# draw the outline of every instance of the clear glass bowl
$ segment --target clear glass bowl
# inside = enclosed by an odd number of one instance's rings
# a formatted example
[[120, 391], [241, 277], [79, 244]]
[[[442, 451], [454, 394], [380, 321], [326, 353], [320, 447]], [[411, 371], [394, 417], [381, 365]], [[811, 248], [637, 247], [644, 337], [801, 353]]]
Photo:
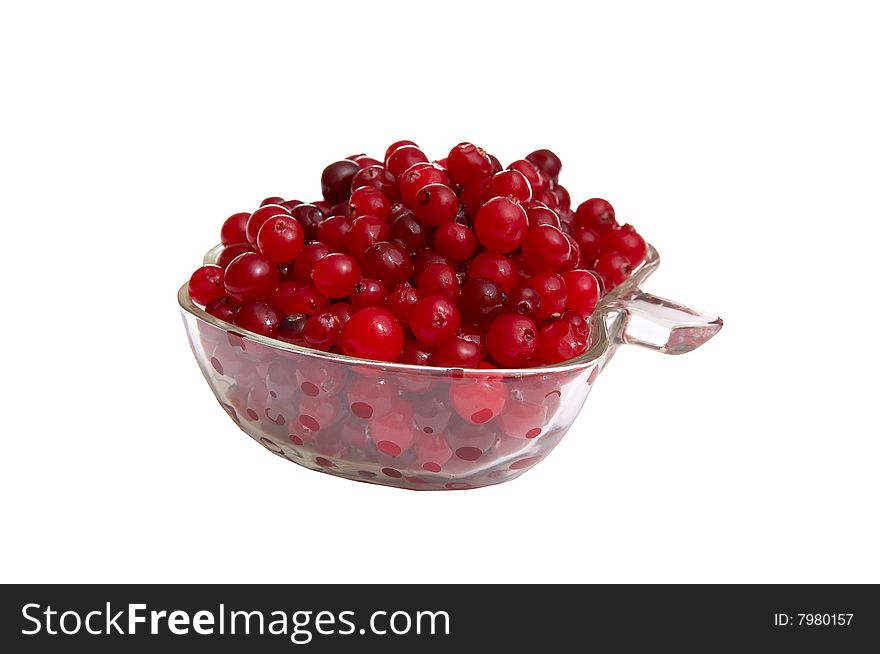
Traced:
[[[449, 369], [370, 361], [298, 347], [245, 331], [211, 316], [191, 302], [185, 283], [177, 294], [191, 348], [207, 382], [227, 414], [246, 433], [272, 453], [310, 469], [358, 481], [419, 490], [455, 490], [481, 487], [511, 480], [544, 459], [565, 435], [580, 411], [597, 377], [621, 344], [635, 344], [669, 354], [687, 353], [710, 339], [722, 327], [722, 319], [640, 291], [640, 285], [660, 264], [656, 250], [649, 246], [648, 257], [627, 282], [602, 299], [591, 319], [591, 344], [585, 355], [560, 365], [523, 369]], [[214, 263], [219, 247], [206, 254], [205, 263]]]

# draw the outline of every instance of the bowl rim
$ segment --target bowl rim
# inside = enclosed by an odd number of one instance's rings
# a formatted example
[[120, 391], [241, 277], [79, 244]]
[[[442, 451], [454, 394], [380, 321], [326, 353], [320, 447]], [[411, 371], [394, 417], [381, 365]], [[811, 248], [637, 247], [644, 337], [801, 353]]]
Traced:
[[[606, 317], [621, 311], [621, 298], [639, 287], [642, 282], [656, 270], [660, 262], [659, 252], [648, 243], [646, 259], [636, 268], [628, 279], [600, 300], [590, 318], [590, 325], [593, 342], [589, 349], [580, 356], [560, 364], [522, 368], [449, 368], [373, 360], [317, 350], [285, 342], [243, 329], [209, 314], [193, 302], [188, 291], [188, 282], [184, 283], [178, 291], [177, 297], [181, 310], [206, 323], [230, 333], [249, 339], [272, 349], [300, 354], [309, 357], [390, 371], [425, 372], [450, 375], [454, 370], [456, 375], [518, 377], [570, 372], [591, 365], [605, 355], [611, 344], [612, 336], [609, 332]], [[224, 246], [218, 245], [207, 252], [202, 263], [214, 265], [217, 256]]]

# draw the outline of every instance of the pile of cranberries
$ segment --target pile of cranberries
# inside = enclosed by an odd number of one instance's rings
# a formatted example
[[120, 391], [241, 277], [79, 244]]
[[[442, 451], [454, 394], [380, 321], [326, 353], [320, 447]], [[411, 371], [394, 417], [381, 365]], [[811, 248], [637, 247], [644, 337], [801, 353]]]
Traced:
[[293, 344], [367, 359], [443, 367], [492, 368], [528, 367], [563, 362], [585, 353], [589, 342], [589, 318], [602, 295], [623, 282], [646, 257], [646, 241], [629, 225], [618, 226], [613, 208], [605, 199], [588, 199], [572, 211], [569, 193], [558, 181], [561, 161], [551, 150], [538, 150], [504, 168], [495, 157], [469, 142], [457, 144], [444, 159], [433, 161], [411, 140], [392, 143], [381, 161], [360, 153], [328, 165], [321, 174], [322, 200], [310, 203], [267, 197], [256, 211], [232, 214], [221, 226], [222, 249], [215, 264], [196, 269], [189, 282], [190, 297], [210, 314], [243, 329]]

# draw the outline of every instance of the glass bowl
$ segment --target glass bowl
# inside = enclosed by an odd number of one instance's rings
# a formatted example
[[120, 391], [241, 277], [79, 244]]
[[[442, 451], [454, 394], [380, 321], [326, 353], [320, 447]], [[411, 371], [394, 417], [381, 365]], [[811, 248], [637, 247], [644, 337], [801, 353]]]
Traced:
[[[371, 361], [299, 347], [249, 332], [213, 317], [192, 302], [185, 283], [177, 294], [191, 348], [204, 376], [223, 409], [241, 430], [274, 454], [310, 469], [358, 481], [416, 490], [455, 490], [476, 488], [511, 480], [546, 458], [572, 425], [598, 376], [621, 344], [634, 344], [669, 354], [685, 354], [704, 343], [722, 328], [722, 319], [640, 291], [640, 285], [659, 265], [658, 251], [649, 246], [647, 259], [626, 282], [603, 298], [591, 318], [591, 342], [585, 355], [562, 364], [528, 369], [450, 369]], [[207, 253], [204, 263], [215, 263], [220, 246]]]

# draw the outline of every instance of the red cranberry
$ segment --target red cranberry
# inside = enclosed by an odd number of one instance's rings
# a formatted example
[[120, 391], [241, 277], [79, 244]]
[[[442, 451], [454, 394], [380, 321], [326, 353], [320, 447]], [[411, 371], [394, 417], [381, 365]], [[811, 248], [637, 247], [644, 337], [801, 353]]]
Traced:
[[389, 235], [391, 241], [403, 247], [411, 256], [430, 246], [431, 240], [431, 228], [418, 221], [411, 210], [405, 207], [405, 211], [399, 214], [391, 225]]
[[304, 234], [304, 240], [307, 242], [315, 240], [318, 226], [324, 220], [325, 214], [318, 207], [313, 204], [299, 204], [291, 210], [291, 214], [302, 227]]
[[490, 175], [493, 175], [501, 171], [503, 167], [500, 162], [495, 156], [490, 153], [486, 153], [492, 165]]
[[405, 171], [411, 166], [417, 163], [428, 162], [426, 155], [417, 147], [413, 145], [404, 145], [397, 148], [389, 154], [385, 161], [385, 167], [393, 176], [399, 180]]
[[257, 235], [263, 224], [271, 218], [278, 215], [289, 216], [291, 215], [287, 209], [278, 205], [266, 205], [256, 210], [248, 219], [245, 230], [247, 242], [256, 247]]
[[312, 278], [317, 289], [324, 295], [331, 298], [342, 298], [351, 295], [355, 285], [360, 276], [360, 265], [352, 256], [340, 253], [331, 253], [316, 262], [312, 274]]
[[283, 317], [279, 310], [273, 306], [261, 301], [244, 301], [235, 312], [234, 324], [239, 327], [271, 338], [276, 335], [278, 326]]
[[551, 323], [544, 327], [539, 334], [539, 350], [542, 361], [547, 364], [554, 364], [569, 360], [581, 355], [586, 351], [587, 341], [585, 337], [576, 330], [570, 322], [562, 320]]
[[561, 168], [561, 161], [557, 155], [548, 149], [539, 149], [526, 156], [526, 159], [532, 163], [538, 168], [545, 172], [552, 180], [557, 181]]
[[281, 295], [280, 287], [273, 296], [276, 301], [284, 302], [279, 307], [285, 315], [300, 313], [310, 316], [316, 315], [324, 312], [328, 310], [330, 306], [330, 300], [313, 286], [309, 285], [300, 285]]
[[380, 191], [371, 187], [362, 187], [357, 189], [353, 192], [349, 201], [350, 215], [355, 218], [365, 215], [373, 215], [387, 221], [391, 206], [390, 200]]
[[275, 216], [266, 221], [260, 229], [257, 236], [257, 246], [259, 251], [271, 261], [277, 264], [288, 262], [296, 258], [304, 246], [304, 235], [303, 230], [299, 223], [291, 216]]
[[417, 284], [422, 294], [426, 296], [433, 295], [439, 295], [453, 302], [457, 301], [460, 291], [460, 284], [455, 270], [452, 266], [445, 264], [435, 264], [427, 267], [422, 271], [417, 280]]
[[496, 282], [481, 278], [471, 278], [462, 287], [459, 305], [463, 317], [466, 321], [479, 324], [495, 319], [502, 313], [506, 298], [502, 287]]
[[341, 215], [336, 215], [328, 218], [323, 221], [317, 226], [316, 235], [317, 240], [322, 242], [334, 251], [340, 252], [344, 250], [345, 236], [351, 228], [351, 221], [348, 217]]
[[437, 264], [443, 264], [453, 266], [454, 262], [435, 250], [429, 250], [420, 251], [415, 257], [413, 262], [414, 266], [413, 273], [413, 277], [417, 280], [427, 267]]
[[479, 240], [488, 251], [498, 253], [507, 253], [513, 251], [523, 243], [528, 227], [528, 220], [526, 212], [520, 204], [508, 197], [494, 197], [484, 204], [477, 213], [475, 220], [475, 231]]
[[562, 273], [566, 289], [566, 306], [584, 317], [592, 314], [600, 298], [601, 293], [598, 280], [594, 274], [586, 270], [574, 270]]
[[312, 272], [317, 261], [328, 255], [331, 251], [329, 247], [323, 243], [319, 242], [311, 242], [306, 244], [300, 254], [295, 261], [294, 269], [296, 280], [306, 283], [311, 283], [312, 279]]
[[[389, 413], [381, 417], [371, 419], [369, 423], [369, 436], [379, 451], [388, 456], [397, 457], [410, 448], [415, 436], [412, 422], [413, 418], [411, 404], [405, 401], [399, 400], [393, 406]], [[400, 472], [395, 469], [394, 476], [399, 476]]]
[[453, 147], [447, 158], [447, 166], [450, 176], [455, 184], [465, 186], [490, 175], [492, 168], [492, 163], [484, 151], [471, 143], [464, 142]]
[[321, 178], [321, 187], [324, 200], [332, 205], [347, 200], [351, 192], [351, 183], [354, 176], [360, 169], [360, 166], [355, 162], [348, 160], [342, 160], [333, 163], [327, 166], [322, 173]]
[[345, 236], [345, 244], [347, 252], [356, 257], [360, 257], [368, 247], [378, 242], [387, 240], [389, 232], [389, 227], [381, 218], [374, 216], [367, 215], [356, 218], [352, 223], [351, 228]]
[[332, 207], [336, 206], [340, 203], [333, 204], [322, 200], [319, 201], [314, 201], [307, 204], [317, 207], [324, 217], [328, 217], [333, 214]]
[[430, 184], [442, 184], [447, 185], [449, 181], [447, 173], [445, 171], [434, 164], [428, 163], [417, 163], [406, 170], [399, 179], [399, 185], [400, 195], [404, 203], [410, 206], [414, 206], [418, 194], [421, 189]]
[[627, 224], [620, 228], [608, 232], [602, 237], [601, 248], [603, 252], [618, 252], [626, 256], [632, 266], [636, 267], [646, 259], [647, 253], [647, 246], [645, 241], [636, 231], [632, 226]]
[[562, 315], [561, 320], [567, 322], [572, 325], [576, 332], [586, 339], [589, 337], [590, 329], [587, 319], [581, 314], [576, 311], [569, 309]]
[[575, 223], [577, 227], [589, 227], [603, 234], [617, 227], [617, 223], [615, 219], [615, 213], [612, 205], [603, 199], [597, 198], [591, 198], [579, 205], [575, 213]]
[[457, 214], [459, 206], [459, 199], [453, 190], [444, 184], [437, 183], [424, 186], [418, 191], [412, 204], [416, 217], [423, 223], [436, 226], [454, 220]]
[[562, 265], [559, 271], [567, 271], [576, 269], [580, 266], [581, 256], [579, 246], [573, 235], [563, 232], [564, 235], [569, 244], [569, 252]]
[[[417, 340], [409, 340], [405, 342], [399, 361], [411, 365], [425, 366], [429, 365], [431, 350], [424, 344]], [[411, 380], [415, 382], [418, 380]]]
[[247, 242], [246, 228], [250, 213], [240, 212], [232, 215], [225, 220], [221, 228], [221, 244], [226, 245]]
[[339, 338], [342, 328], [341, 323], [338, 317], [332, 313], [326, 312], [308, 319], [303, 329], [302, 337], [306, 345], [317, 350], [328, 351], [335, 346]]
[[263, 255], [256, 253], [245, 253], [237, 257], [227, 266], [224, 276], [224, 283], [227, 294], [242, 302], [268, 299], [279, 284], [278, 271], [274, 264]]
[[581, 262], [584, 267], [591, 267], [601, 252], [601, 236], [599, 232], [591, 228], [577, 228], [575, 234], [575, 238], [580, 249], [581, 257]]
[[415, 142], [408, 140], [401, 140], [393, 143], [386, 149], [384, 156], [384, 160], [387, 160], [392, 153], [399, 148], [405, 146], [413, 146], [417, 148], [418, 146]]
[[483, 178], [469, 184], [462, 189], [460, 198], [460, 202], [470, 216], [475, 216], [483, 203], [488, 185], [488, 178]]
[[510, 313], [514, 313], [531, 318], [536, 318], [541, 306], [541, 299], [539, 293], [534, 289], [524, 284], [520, 284], [509, 293], [505, 306], [506, 311]]
[[439, 252], [456, 262], [466, 261], [472, 257], [476, 250], [478, 243], [473, 230], [461, 224], [454, 222], [447, 222], [438, 227], [435, 234], [435, 245]]
[[425, 297], [417, 302], [412, 308], [410, 314], [410, 329], [419, 341], [429, 346], [436, 345], [455, 335], [460, 325], [460, 314], [456, 305], [445, 298], [438, 295]]
[[458, 330], [457, 337], [474, 343], [478, 345], [484, 354], [487, 352], [486, 343], [486, 329], [475, 324], [462, 324]]
[[208, 314], [231, 324], [234, 320], [234, 316], [239, 304], [229, 296], [225, 296], [214, 300], [206, 304], [205, 310]]
[[468, 267], [468, 278], [481, 278], [493, 281], [500, 285], [505, 292], [510, 292], [519, 282], [519, 270], [512, 260], [503, 255], [487, 252], [477, 255]]
[[217, 265], [225, 269], [231, 261], [240, 255], [245, 253], [254, 251], [249, 243], [239, 243], [226, 246], [220, 252], [217, 257]]
[[513, 162], [508, 166], [508, 170], [515, 170], [519, 172], [526, 178], [529, 183], [532, 193], [546, 185], [545, 180], [540, 173], [539, 169], [531, 162], [525, 159], [521, 159]]
[[626, 256], [617, 252], [606, 252], [599, 256], [594, 265], [594, 270], [603, 283], [604, 292], [609, 292], [629, 278], [632, 272], [632, 265]]
[[487, 337], [487, 347], [493, 359], [499, 364], [506, 367], [524, 367], [530, 365], [536, 357], [538, 350], [538, 336], [536, 324], [529, 318], [515, 314], [504, 314], [495, 320], [490, 326]]
[[[352, 217], [351, 213], [351, 209], [350, 202], [342, 202], [332, 206], [329, 215], [323, 214], [325, 216], [324, 221], [331, 216], [338, 215], [344, 216], [348, 218]], [[321, 223], [319, 221], [318, 225], [319, 227]]]
[[381, 280], [388, 285], [403, 283], [409, 281], [413, 272], [413, 263], [411, 258], [401, 246], [387, 241], [380, 241], [367, 248], [361, 256], [364, 272], [368, 276]]
[[555, 272], [561, 269], [569, 259], [571, 252], [571, 247], [565, 235], [558, 228], [548, 225], [540, 225], [529, 230], [522, 244], [522, 253], [527, 267], [533, 271], [544, 271]]
[[[465, 381], [453, 384], [450, 389], [450, 401], [457, 414], [467, 422], [478, 425], [486, 423], [502, 413], [505, 404], [508, 396], [508, 390], [504, 383], [497, 380], [488, 378]], [[460, 448], [456, 451], [460, 452], [465, 448]], [[493, 435], [490, 442], [495, 440]]]
[[409, 283], [401, 283], [394, 286], [388, 295], [385, 305], [403, 327], [409, 327], [409, 315], [412, 308], [421, 298], [421, 294], [418, 289], [413, 288]]
[[536, 315], [536, 319], [546, 319], [560, 314], [565, 310], [567, 293], [565, 282], [560, 275], [548, 272], [542, 272], [536, 274], [526, 281], [526, 285], [537, 291], [541, 299], [539, 309]]
[[377, 306], [384, 306], [387, 299], [387, 287], [381, 280], [366, 278], [361, 278], [355, 285], [351, 295], [351, 301], [354, 308], [358, 310], [368, 307]]
[[571, 203], [570, 195], [566, 188], [561, 185], [557, 185], [553, 192], [557, 200], [557, 210], [562, 209], [566, 210], [570, 209]]
[[558, 207], [558, 200], [554, 192], [544, 185], [543, 187], [533, 190], [533, 201], [538, 201], [551, 210], [556, 210]]
[[342, 327], [344, 327], [347, 323], [354, 311], [353, 305], [345, 302], [337, 302], [330, 306], [329, 312], [336, 316], [339, 320]]
[[346, 390], [346, 396], [352, 414], [363, 419], [378, 418], [390, 413], [399, 396], [398, 387], [391, 380], [360, 376], [355, 376], [348, 384]]
[[399, 197], [396, 180], [393, 175], [389, 172], [381, 165], [372, 165], [361, 169], [352, 179], [352, 191], [354, 192], [359, 188], [366, 187], [373, 188], [381, 192], [390, 200], [395, 200]]
[[340, 344], [343, 353], [349, 356], [382, 361], [395, 361], [401, 353], [404, 341], [403, 329], [388, 310], [380, 307], [367, 307], [354, 313], [342, 332]]
[[471, 341], [455, 336], [438, 345], [431, 354], [429, 361], [430, 365], [434, 366], [450, 368], [460, 367], [465, 368], [476, 368], [482, 360], [482, 351], [479, 345]]
[[303, 332], [309, 317], [304, 314], [293, 314], [286, 317], [278, 326], [276, 336], [279, 340], [296, 345], [304, 346], [305, 342], [303, 338]]
[[295, 291], [306, 284], [296, 281], [281, 282], [269, 299], [269, 303], [278, 308], [286, 315], [296, 313], [293, 309], [294, 297]]
[[226, 295], [224, 284], [224, 272], [221, 267], [214, 265], [205, 265], [196, 270], [191, 277], [188, 286], [189, 295], [198, 304], [205, 305]]
[[560, 220], [558, 214], [554, 211], [545, 206], [532, 206], [527, 209], [528, 222], [531, 229], [540, 225], [549, 225], [560, 229]]
[[287, 200], [279, 205], [290, 211], [295, 207], [303, 203], [302, 201], [294, 199], [295, 200]]
[[531, 187], [525, 176], [520, 172], [516, 170], [505, 170], [495, 174], [490, 177], [486, 190], [485, 199], [496, 197], [511, 197], [524, 203], [532, 198]]

